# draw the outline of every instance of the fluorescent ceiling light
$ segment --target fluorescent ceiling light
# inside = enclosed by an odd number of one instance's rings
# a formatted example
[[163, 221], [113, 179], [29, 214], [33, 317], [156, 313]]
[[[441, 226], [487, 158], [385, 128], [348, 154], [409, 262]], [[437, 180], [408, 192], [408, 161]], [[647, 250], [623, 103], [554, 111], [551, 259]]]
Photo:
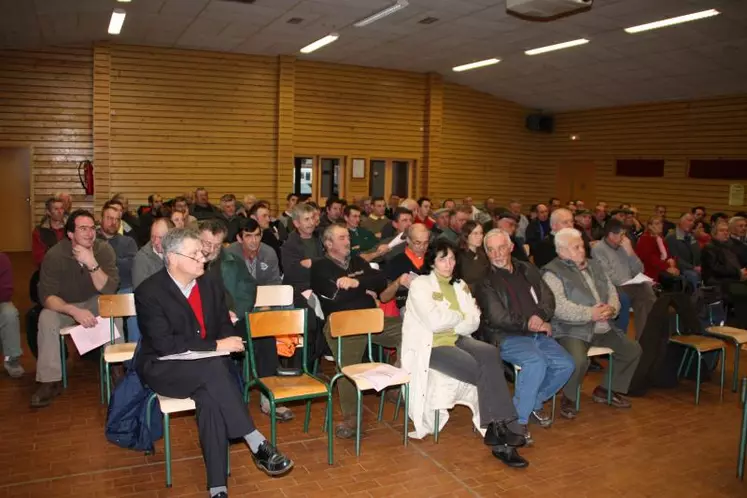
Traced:
[[339, 38], [339, 34], [335, 33], [331, 33], [326, 36], [302, 48], [299, 52], [306, 54], [313, 52], [318, 49], [323, 47], [335, 41]]
[[130, 0], [117, 0], [118, 2], [123, 3], [128, 3], [132, 1]]
[[553, 51], [568, 48], [577, 46], [589, 43], [589, 39], [585, 39], [581, 38], [583, 39], [579, 39], [552, 45], [529, 50], [525, 51], [525, 55], [535, 55]]
[[632, 34], [655, 29], [674, 25], [710, 17], [720, 14], [719, 10], [712, 9], [694, 13], [671, 18], [649, 23], [623, 29], [626, 32]]
[[397, 0], [397, 2], [390, 6], [361, 20], [354, 23], [354, 27], [362, 27], [370, 24], [380, 19], [390, 15], [408, 6], [409, 2], [406, 0]]
[[108, 29], [108, 33], [114, 35], [120, 34], [123, 24], [125, 19], [126, 13], [123, 9], [115, 9], [113, 11]]
[[489, 59], [483, 60], [454, 67], [452, 69], [453, 71], [458, 72], [466, 71], [491, 65], [497, 64], [501, 60], [496, 58], [491, 58]]

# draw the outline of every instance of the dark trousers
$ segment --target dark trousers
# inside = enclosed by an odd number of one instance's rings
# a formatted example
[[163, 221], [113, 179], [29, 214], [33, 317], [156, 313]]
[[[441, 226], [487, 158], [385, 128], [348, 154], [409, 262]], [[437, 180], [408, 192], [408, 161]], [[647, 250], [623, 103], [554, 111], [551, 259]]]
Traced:
[[228, 439], [239, 439], [256, 430], [253, 421], [247, 410], [241, 393], [233, 373], [229, 357], [216, 357], [191, 361], [161, 361], [155, 360], [145, 365], [142, 372], [144, 381], [158, 394], [175, 398], [191, 398], [195, 401], [199, 436], [207, 473], [207, 481], [208, 487], [226, 486]]
[[516, 421], [517, 417], [508, 388], [504, 374], [503, 364], [497, 347], [470, 337], [459, 337], [455, 346], [443, 346], [432, 348], [431, 353], [429, 367], [450, 377], [477, 386], [481, 427], [486, 428], [490, 422], [497, 421], [509, 422], [509, 427], [513, 431], [518, 433], [520, 429]]

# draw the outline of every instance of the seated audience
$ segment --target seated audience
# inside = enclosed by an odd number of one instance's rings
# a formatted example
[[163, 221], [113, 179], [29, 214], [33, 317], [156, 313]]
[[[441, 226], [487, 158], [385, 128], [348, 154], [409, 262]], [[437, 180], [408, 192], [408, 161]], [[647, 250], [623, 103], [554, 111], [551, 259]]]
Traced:
[[471, 209], [467, 206], [460, 206], [457, 208], [452, 209], [449, 213], [449, 226], [443, 229], [439, 237], [446, 239], [454, 245], [458, 245], [459, 239], [459, 235], [461, 232], [462, 228], [467, 221], [471, 219], [472, 213]]
[[197, 233], [188, 229], [174, 229], [164, 237], [163, 244], [166, 267], [145, 281], [136, 291], [135, 296], [138, 317], [142, 333], [141, 349], [136, 366], [138, 374], [148, 386], [161, 395], [176, 398], [192, 398], [197, 406], [197, 423], [203, 457], [207, 469], [207, 484], [211, 497], [227, 497], [227, 455], [230, 439], [244, 439], [249, 446], [255, 464], [267, 474], [275, 476], [285, 474], [293, 467], [293, 462], [273, 447], [256, 428], [247, 410], [229, 357], [223, 356], [188, 361], [160, 361], [159, 357], [191, 351], [224, 351], [230, 353], [244, 351], [243, 341], [232, 326], [224, 296], [224, 290], [216, 280], [204, 274], [203, 246]]
[[433, 212], [433, 218], [435, 222], [431, 230], [434, 236], [440, 236], [443, 232], [445, 230], [449, 228], [450, 213], [449, 209], [441, 208]]
[[[412, 280], [407, 302], [407, 310], [402, 327], [403, 349], [403, 367], [411, 373], [410, 394], [412, 400], [409, 414], [417, 427], [423, 421], [428, 368], [477, 387], [481, 428], [486, 429], [484, 444], [493, 447], [493, 455], [510, 467], [526, 467], [529, 463], [518, 454], [516, 447], [525, 445], [522, 429], [516, 422], [516, 414], [504, 376], [498, 348], [470, 337], [480, 325], [480, 312], [466, 284], [458, 279], [455, 273], [456, 257], [453, 246], [447, 240], [439, 240], [428, 254], [426, 265], [431, 273]], [[481, 231], [481, 225], [469, 220], [465, 226], [472, 223]]]
[[[643, 264], [636, 254], [621, 222], [615, 219], [610, 219], [604, 227], [605, 238], [592, 248], [593, 259], [597, 261], [619, 293], [623, 293], [630, 299], [634, 312], [636, 331], [636, 336], [640, 337], [644, 330], [646, 321], [656, 299], [651, 283], [642, 283], [623, 285], [627, 281], [644, 272]], [[622, 313], [629, 313], [629, 309], [618, 310]]]
[[406, 246], [404, 251], [394, 256], [387, 262], [385, 269], [388, 285], [386, 289], [380, 293], [379, 299], [383, 303], [387, 303], [394, 299], [397, 309], [402, 311], [405, 306], [411, 280], [418, 275], [426, 274], [429, 270], [424, 264], [426, 252], [429, 246], [430, 234], [424, 224], [414, 224], [408, 228], [406, 238]]
[[321, 243], [315, 232], [315, 217], [317, 212], [314, 207], [306, 203], [299, 203], [292, 210], [292, 222], [295, 228], [290, 234], [287, 240], [281, 247], [281, 261], [284, 273], [283, 278], [284, 284], [293, 286], [296, 294], [303, 294], [311, 288], [310, 279], [312, 264], [324, 256]]
[[286, 207], [284, 211], [277, 220], [282, 223], [286, 230], [290, 230], [292, 225], [291, 218], [291, 213], [296, 204], [299, 202], [299, 196], [293, 193], [289, 193], [286, 197]]
[[592, 240], [601, 240], [604, 236], [604, 227], [609, 218], [606, 209], [606, 203], [601, 203], [601, 202], [596, 205], [593, 213], [592, 222]]
[[138, 240], [138, 245], [141, 246], [147, 243], [149, 237], [151, 225], [153, 224], [154, 220], [159, 218], [162, 216], [161, 209], [163, 205], [162, 197], [158, 194], [152, 194], [148, 196], [148, 206], [141, 209], [139, 216], [139, 225], [140, 229]]
[[425, 225], [429, 230], [433, 228], [435, 221], [431, 217], [431, 200], [426, 197], [422, 197], [417, 200], [418, 208], [416, 214], [415, 213], [414, 223], [420, 223]]
[[552, 331], [549, 321], [552, 317], [555, 304], [553, 295], [534, 266], [511, 258], [512, 244], [509, 235], [498, 228], [486, 233], [484, 242], [491, 264], [486, 276], [474, 288], [476, 300], [482, 312], [481, 325], [478, 333], [480, 339], [499, 347], [502, 359], [521, 368], [513, 399], [519, 420], [528, 439], [529, 433], [526, 427], [530, 420], [539, 423], [543, 427], [550, 427], [553, 418], [543, 410], [544, 402], [552, 397], [567, 381], [574, 369], [573, 359], [550, 335]]
[[677, 266], [677, 261], [671, 256], [666, 242], [663, 237], [663, 222], [659, 216], [652, 216], [647, 223], [646, 231], [641, 235], [635, 249], [636, 253], [643, 264], [645, 274], [656, 282], [661, 283], [664, 288], [669, 289], [677, 288], [680, 282], [680, 272]]
[[225, 251], [232, 254], [244, 262], [252, 278], [256, 281], [257, 285], [280, 285], [282, 282], [277, 255], [271, 247], [261, 242], [262, 231], [256, 220], [250, 218], [243, 221], [235, 240]]
[[577, 209], [574, 215], [574, 227], [581, 233], [584, 240], [585, 246], [589, 248], [587, 252], [588, 257], [590, 254], [591, 243], [595, 240], [593, 235], [592, 218], [590, 210]]
[[237, 200], [237, 214], [244, 217], [248, 217], [249, 213], [258, 201], [257, 197], [252, 194], [246, 194], [240, 204]]
[[413, 212], [405, 207], [401, 206], [394, 209], [390, 216], [391, 221], [386, 225], [384, 227], [381, 232], [381, 242], [389, 242], [404, 233], [413, 223]]
[[[358, 256], [351, 256], [349, 233], [343, 226], [332, 224], [323, 231], [323, 242], [326, 254], [311, 266], [311, 288], [320, 299], [322, 309], [326, 317], [337, 311], [377, 308], [375, 297], [387, 287], [386, 278], [381, 271], [373, 269], [368, 263]], [[340, 438], [354, 438], [356, 434], [356, 399], [355, 388], [349, 380], [342, 378], [337, 383], [343, 420], [335, 429], [336, 436]], [[373, 335], [373, 342], [385, 347], [399, 349], [401, 341], [401, 317], [385, 317], [383, 333]], [[345, 337], [342, 358], [336, 358], [340, 365], [344, 366], [361, 362], [367, 343], [366, 336]], [[323, 331], [333, 355], [337, 355], [336, 339], [330, 336], [329, 321]]]
[[704, 249], [702, 254], [703, 274], [703, 280], [705, 285], [718, 287], [725, 298], [733, 307], [738, 328], [747, 328], [747, 269], [739, 260], [737, 255], [734, 251], [729, 235], [729, 226], [726, 222], [717, 220], [712, 229], [712, 240]]
[[[571, 354], [576, 368], [565, 387], [561, 405], [561, 415], [570, 419], [577, 417], [575, 406], [578, 385], [585, 376], [589, 363], [587, 353], [590, 347], [607, 347], [613, 350], [612, 387], [612, 406], [619, 408], [629, 408], [631, 403], [620, 395], [627, 392], [641, 355], [641, 349], [638, 344], [627, 337], [625, 331], [617, 329], [612, 319], [618, 314], [620, 305], [616, 289], [597, 261], [587, 259], [581, 235], [576, 229], [568, 228], [556, 233], [555, 241], [558, 257], [543, 268], [543, 279], [555, 296], [555, 311], [551, 320], [553, 337]], [[598, 403], [607, 403], [607, 389], [600, 385], [594, 389], [593, 400]]]
[[169, 218], [172, 222], [176, 228], [186, 228], [186, 222], [185, 215], [182, 211], [172, 210], [170, 214]]
[[356, 255], [360, 255], [367, 261], [371, 261], [381, 256], [390, 250], [388, 244], [380, 244], [379, 239], [371, 232], [360, 226], [361, 218], [361, 213], [360, 209], [357, 205], [351, 204], [344, 207], [343, 215], [344, 220], [350, 234], [351, 246], [351, 254]]
[[511, 211], [502, 211], [497, 217], [497, 223], [495, 227], [496, 228], [503, 230], [509, 234], [513, 247], [511, 257], [520, 261], [529, 263], [529, 256], [525, 247], [515, 235], [517, 228], [517, 218]]
[[146, 279], [162, 269], [164, 265], [163, 258], [163, 252], [161, 243], [162, 239], [170, 229], [175, 227], [172, 221], [163, 217], [154, 222], [151, 228], [150, 238], [149, 242], [142, 247], [135, 256], [133, 260], [132, 273], [132, 279], [133, 289], [135, 289]]
[[538, 204], [536, 207], [536, 218], [531, 221], [527, 226], [525, 243], [530, 245], [532, 254], [534, 254], [535, 246], [550, 235], [551, 230], [549, 217], [550, 211], [546, 205], [542, 204]]
[[73, 199], [71, 194], [67, 192], [62, 191], [55, 194], [53, 197], [61, 201], [63, 205], [63, 209], [65, 220], [71, 214], [73, 205]]
[[663, 225], [663, 236], [666, 238], [669, 234], [671, 232], [675, 230], [676, 226], [675, 224], [667, 219], [667, 207], [663, 205], [656, 205], [654, 208], [654, 215], [658, 216], [662, 219]]
[[344, 221], [342, 217], [343, 211], [343, 202], [339, 199], [335, 197], [329, 197], [326, 201], [324, 213], [321, 216], [319, 225], [317, 229], [319, 234], [321, 235], [326, 227], [332, 224], [340, 223]]
[[729, 219], [728, 223], [730, 235], [730, 240], [732, 249], [736, 254], [742, 267], [747, 267], [747, 218], [738, 215]]
[[[249, 218], [256, 220], [262, 232], [262, 242], [274, 250], [279, 261], [281, 257], [281, 249], [283, 241], [287, 239], [287, 234], [282, 226], [273, 226], [270, 215], [269, 205], [262, 201], [258, 201], [248, 210]], [[282, 262], [280, 267], [282, 272], [283, 267]]]
[[183, 213], [184, 225], [189, 228], [197, 228], [197, 218], [191, 215], [189, 209], [188, 199], [182, 196], [178, 196], [173, 199], [172, 206], [172, 216], [174, 212], [179, 212]]
[[226, 226], [225, 238], [224, 243], [230, 243], [235, 241], [238, 234], [241, 221], [241, 217], [236, 214], [236, 198], [234, 194], [225, 194], [220, 199], [220, 212], [217, 218], [221, 220]]
[[40, 224], [33, 229], [32, 236], [32, 257], [36, 265], [40, 266], [47, 252], [51, 248], [65, 237], [65, 216], [64, 205], [61, 199], [51, 197], [45, 203], [45, 215]]
[[526, 239], [525, 233], [529, 222], [527, 218], [521, 211], [522, 205], [519, 200], [511, 200], [508, 205], [508, 210], [517, 218], [517, 227], [514, 236], [516, 241], [520, 242], [520, 246], [524, 244]]
[[191, 206], [190, 212], [198, 221], [204, 219], [215, 217], [218, 211], [215, 206], [209, 203], [208, 191], [205, 188], [199, 187], [194, 191], [194, 202]]
[[136, 214], [129, 210], [129, 198], [122, 193], [117, 193], [112, 198], [110, 202], [119, 202], [121, 206], [121, 225], [120, 234], [131, 237], [137, 242], [139, 237], [139, 232], [140, 228], [139, 223], [139, 219]]
[[702, 220], [694, 222], [692, 233], [699, 245], [701, 250], [701, 261], [702, 259], [702, 249], [711, 241], [710, 228], [711, 225], [706, 223]]
[[19, 378], [24, 374], [24, 370], [20, 363], [22, 352], [20, 340], [20, 325], [19, 312], [12, 302], [13, 290], [13, 280], [11, 263], [8, 255], [0, 251], [0, 344], [4, 358], [3, 366], [11, 378]]
[[701, 275], [700, 246], [692, 233], [692, 229], [694, 222], [693, 214], [688, 213], [681, 215], [677, 226], [674, 231], [670, 232], [665, 238], [666, 243], [672, 256], [676, 259], [679, 270], [682, 275], [690, 284], [693, 289], [697, 288], [701, 280]]
[[449, 198], [447, 198], [442, 202], [442, 206], [441, 207], [450, 211], [456, 208], [456, 204], [454, 200]]
[[386, 211], [386, 216], [391, 220], [393, 214], [397, 207], [399, 207], [400, 201], [400, 197], [395, 194], [391, 194], [388, 201]]
[[[119, 234], [121, 212], [107, 203], [102, 210], [101, 222], [97, 238], [108, 243], [114, 251], [116, 256], [116, 264], [120, 280], [117, 294], [129, 294], [133, 292], [132, 276], [134, 259], [138, 251], [137, 244], [133, 238]], [[127, 341], [137, 343], [140, 335], [136, 316], [127, 317]]]
[[[704, 229], [706, 233], [710, 233], [711, 229], [710, 225], [707, 221], [707, 215], [705, 206], [696, 206], [691, 209], [691, 214], [693, 215], [695, 224], [702, 222], [704, 225]], [[695, 229], [694, 227], [693, 231], [694, 233]]]
[[569, 209], [559, 207], [553, 211], [550, 217], [550, 226], [551, 230], [548, 236], [535, 244], [531, 248], [534, 259], [534, 264], [539, 268], [541, 268], [554, 259], [557, 255], [555, 247], [554, 238], [555, 234], [560, 230], [564, 228], [572, 228], [574, 222], [572, 213]]
[[383, 197], [374, 197], [372, 201], [372, 212], [365, 218], [361, 220], [360, 226], [373, 233], [378, 237], [381, 238], [384, 227], [389, 223], [389, 219], [386, 215], [386, 203]]
[[463, 225], [460, 237], [458, 256], [457, 260], [459, 269], [458, 275], [471, 287], [483, 278], [490, 264], [483, 247], [483, 227], [475, 221], [469, 220]]
[[31, 398], [31, 407], [43, 407], [49, 405], [56, 396], [62, 393], [59, 333], [61, 328], [78, 324], [88, 328], [95, 326], [97, 322], [99, 294], [114, 294], [119, 285], [115, 251], [105, 242], [96, 239], [96, 230], [94, 216], [86, 210], [77, 210], [70, 214], [66, 223], [67, 239], [62, 240], [47, 252], [41, 267], [39, 287], [39, 297], [44, 308], [40, 314], [38, 328], [38, 351], [36, 381], [41, 384]]
[[558, 198], [553, 197], [548, 201], [548, 205], [551, 213], [557, 209], [561, 208], [562, 204], [560, 199]]

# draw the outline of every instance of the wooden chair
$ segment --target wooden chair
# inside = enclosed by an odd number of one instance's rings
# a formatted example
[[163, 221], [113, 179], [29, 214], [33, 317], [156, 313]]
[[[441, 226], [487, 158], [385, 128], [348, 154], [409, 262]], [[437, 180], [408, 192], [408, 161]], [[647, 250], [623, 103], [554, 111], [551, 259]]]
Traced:
[[104, 403], [104, 385], [106, 392], [106, 404], [109, 400], [111, 395], [111, 387], [110, 364], [115, 363], [120, 363], [131, 360], [133, 358], [137, 343], [126, 343], [114, 344], [114, 329], [115, 331], [114, 319], [132, 316], [136, 315], [134, 296], [133, 292], [126, 294], [102, 295], [98, 297], [99, 315], [103, 318], [109, 318], [111, 337], [110, 344], [105, 345], [103, 349], [103, 353], [100, 358], [100, 370], [102, 403]]
[[[329, 318], [330, 335], [337, 340], [337, 353], [336, 357], [337, 373], [330, 382], [330, 390], [332, 390], [336, 381], [343, 377], [347, 377], [356, 387], [357, 401], [356, 424], [356, 456], [360, 456], [360, 447], [362, 416], [362, 391], [374, 389], [373, 385], [360, 375], [366, 372], [386, 364], [373, 361], [371, 333], [382, 333], [384, 325], [384, 314], [380, 307], [360, 310], [343, 311], [332, 313]], [[339, 363], [342, 356], [342, 338], [366, 333], [368, 344], [368, 357], [369, 363], [361, 363], [343, 366]], [[408, 373], [401, 369], [397, 369], [402, 374], [392, 379], [386, 387], [397, 386], [403, 386], [405, 405], [404, 446], [408, 445], [408, 422], [409, 384], [410, 378]], [[381, 420], [386, 393], [382, 391], [379, 410], [378, 419]], [[332, 423], [330, 414], [329, 429], [331, 434]]]
[[740, 352], [742, 345], [747, 344], [747, 330], [726, 326], [712, 326], [706, 328], [706, 335], [714, 337], [733, 344], [735, 348], [734, 361], [734, 367], [732, 387], [732, 392], [737, 392], [739, 374]]
[[[677, 372], [677, 378], [681, 376], [685, 361], [689, 358], [685, 372], [685, 376], [689, 372], [693, 358], [697, 358], [695, 404], [699, 406], [699, 402], [701, 379], [701, 365], [702, 353], [714, 351], [720, 351], [721, 374], [720, 383], [720, 400], [723, 401], [723, 391], [725, 375], [725, 343], [717, 338], [698, 335], [681, 335], [679, 329], [679, 315], [675, 315], [675, 335], [669, 338], [669, 342], [683, 346], [685, 351]], [[689, 353], [693, 353], [691, 357]]]
[[[172, 488], [171, 442], [170, 433], [170, 414], [195, 410], [196, 406], [194, 400], [190, 398], [171, 398], [153, 393], [149, 398], [147, 404], [146, 423], [150, 428], [152, 405], [155, 399], [158, 399], [160, 409], [163, 415], [164, 445], [164, 454], [166, 470], [166, 488]], [[226, 475], [230, 475], [230, 442], [229, 445], [227, 460], [228, 466]]]
[[271, 444], [276, 445], [276, 403], [300, 400], [306, 400], [306, 412], [304, 422], [304, 432], [308, 433], [312, 398], [327, 397], [326, 415], [330, 425], [325, 424], [328, 434], [328, 464], [333, 465], [333, 445], [331, 425], [332, 413], [332, 392], [331, 387], [315, 376], [308, 372], [306, 348], [302, 348], [302, 376], [273, 376], [260, 378], [257, 373], [253, 347], [253, 339], [264, 337], [274, 337], [286, 335], [302, 335], [303, 343], [307, 344], [306, 336], [307, 326], [307, 309], [295, 309], [290, 310], [264, 311], [248, 313], [246, 322], [248, 339], [247, 346], [252, 380], [248, 386], [256, 385], [266, 394], [270, 403], [271, 435]]

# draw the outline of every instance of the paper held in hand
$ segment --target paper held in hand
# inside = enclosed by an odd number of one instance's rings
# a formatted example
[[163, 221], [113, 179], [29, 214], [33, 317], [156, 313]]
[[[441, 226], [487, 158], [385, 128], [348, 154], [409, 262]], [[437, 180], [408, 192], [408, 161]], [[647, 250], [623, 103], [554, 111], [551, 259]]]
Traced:
[[403, 232], [395, 237], [388, 243], [388, 247], [391, 249], [405, 242], [405, 237]]
[[639, 272], [635, 277], [621, 284], [623, 286], [627, 285], [631, 285], [645, 283], [653, 284], [654, 281], [649, 277]]
[[[86, 328], [80, 325], [68, 329], [70, 335], [80, 355], [82, 355], [94, 349], [98, 348], [111, 341], [111, 333], [109, 319], [105, 319], [99, 316], [96, 316], [97, 323], [94, 327]], [[119, 339], [121, 335], [115, 324], [114, 327], [114, 339]]]
[[163, 361], [176, 360], [195, 360], [208, 358], [222, 356], [226, 356], [231, 353], [227, 351], [191, 351], [189, 350], [184, 352], [160, 357], [158, 359]]
[[374, 389], [378, 392], [387, 387], [399, 384], [406, 381], [408, 376], [407, 372], [401, 369], [388, 364], [382, 364], [376, 367], [354, 375], [353, 378], [358, 379], [362, 379], [368, 381]]

